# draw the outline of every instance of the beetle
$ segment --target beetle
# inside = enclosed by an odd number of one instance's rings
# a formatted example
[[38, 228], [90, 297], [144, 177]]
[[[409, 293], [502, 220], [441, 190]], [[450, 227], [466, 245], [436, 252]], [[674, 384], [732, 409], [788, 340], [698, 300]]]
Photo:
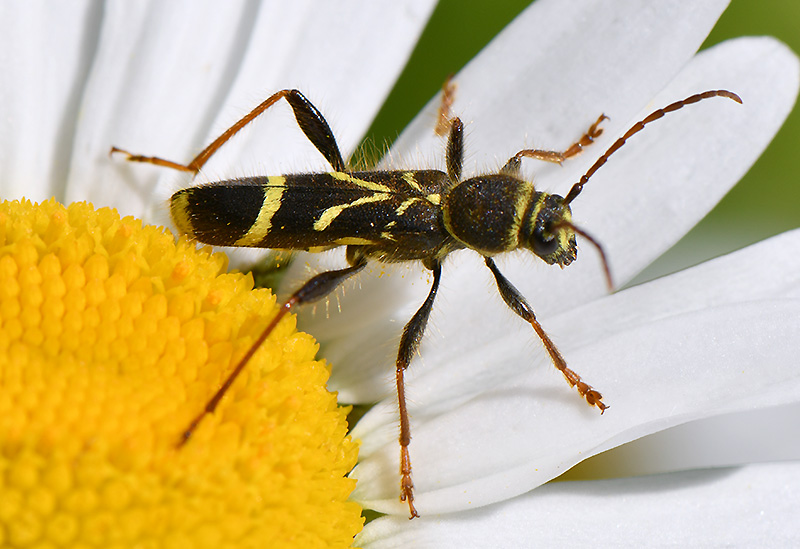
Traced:
[[273, 94], [218, 137], [186, 165], [156, 157], [136, 155], [112, 146], [111, 153], [121, 153], [130, 161], [148, 163], [197, 174], [212, 155], [235, 134], [282, 98], [289, 104], [300, 129], [331, 166], [332, 172], [256, 176], [208, 183], [179, 190], [170, 199], [170, 214], [179, 231], [204, 244], [312, 251], [316, 252], [346, 245], [346, 267], [317, 274], [300, 287], [286, 301], [208, 403], [183, 433], [184, 444], [206, 414], [214, 412], [228, 389], [281, 319], [295, 307], [323, 299], [345, 280], [363, 270], [370, 260], [388, 263], [418, 261], [433, 274], [430, 293], [403, 329], [396, 360], [396, 380], [400, 425], [401, 501], [407, 502], [411, 518], [417, 517], [409, 449], [411, 434], [406, 402], [404, 375], [424, 333], [440, 283], [443, 259], [456, 250], [469, 249], [480, 254], [495, 280], [500, 295], [511, 310], [532, 326], [554, 365], [587, 403], [604, 412], [608, 407], [598, 392], [567, 366], [566, 361], [542, 327], [528, 301], [498, 269], [493, 256], [524, 248], [550, 265], [569, 266], [577, 257], [576, 234], [585, 238], [599, 250], [611, 286], [609, 269], [601, 245], [572, 223], [571, 206], [593, 174], [631, 137], [650, 123], [682, 107], [711, 97], [723, 97], [741, 103], [741, 98], [728, 90], [712, 90], [696, 94], [657, 110], [634, 125], [605, 151], [564, 197], [540, 191], [520, 174], [523, 157], [559, 163], [579, 154], [602, 133], [602, 114], [575, 143], [562, 152], [524, 148], [511, 157], [499, 171], [463, 179], [464, 125], [458, 117], [450, 118], [447, 110], [452, 102], [453, 85], [445, 84], [438, 133], [447, 133], [446, 171], [432, 169], [351, 171], [344, 161], [332, 131], [321, 112], [297, 89], [284, 89]]

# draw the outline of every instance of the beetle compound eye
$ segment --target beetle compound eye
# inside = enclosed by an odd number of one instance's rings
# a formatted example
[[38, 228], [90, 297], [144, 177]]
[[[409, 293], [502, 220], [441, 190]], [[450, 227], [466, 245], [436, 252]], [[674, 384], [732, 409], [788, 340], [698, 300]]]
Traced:
[[539, 256], [546, 256], [555, 252], [558, 248], [559, 243], [557, 236], [549, 231], [545, 231], [545, 227], [542, 224], [534, 228], [531, 238], [531, 245], [535, 254]]

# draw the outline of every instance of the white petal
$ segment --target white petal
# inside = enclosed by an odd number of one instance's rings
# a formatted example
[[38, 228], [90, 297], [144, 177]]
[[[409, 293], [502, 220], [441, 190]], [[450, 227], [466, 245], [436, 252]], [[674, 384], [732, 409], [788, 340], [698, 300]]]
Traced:
[[[267, 84], [274, 90], [294, 87], [304, 92], [323, 113], [331, 125], [345, 159], [353, 152], [394, 84], [435, 5], [435, 0], [417, 0], [401, 3], [384, 0], [367, 3], [353, 1], [330, 4], [306, 0], [301, 11], [295, 3], [276, 2], [277, 13], [269, 13], [269, 21], [250, 42], [240, 75], [226, 103], [254, 103], [253, 90], [260, 90]], [[251, 150], [239, 154], [246, 158], [250, 154], [266, 173], [290, 173], [309, 169], [309, 165], [325, 170], [331, 169], [296, 128], [293, 117], [290, 122], [303, 146], [297, 147], [294, 138], [288, 145], [285, 138], [267, 124], [246, 137]], [[242, 113], [231, 109], [231, 113], [223, 113], [217, 119], [218, 130], [211, 132], [215, 137]]]
[[[562, 345], [571, 367], [604, 392], [611, 408], [602, 418], [578, 401], [545, 358], [512, 335], [494, 342], [477, 357], [456, 358], [408, 384], [414, 441], [411, 446], [420, 512], [436, 513], [480, 505], [526, 491], [590, 455], [651, 432], [700, 417], [796, 401], [800, 382], [787, 343], [799, 327], [800, 300], [764, 301], [769, 297], [797, 294], [797, 259], [800, 248], [800, 231], [734, 255], [697, 268], [672, 281], [671, 277], [615, 295], [557, 318], [551, 334], [577, 332], [577, 347]], [[373, 508], [404, 512], [396, 499], [396, 404], [389, 400], [366, 415], [353, 432], [363, 440], [362, 461], [354, 473], [360, 481], [355, 496]], [[709, 280], [720, 270], [735, 274], [737, 264], [745, 274], [725, 277], [705, 295], [694, 280]], [[753, 267], [779, 249], [789, 260]], [[482, 387], [485, 392], [464, 403]]]
[[800, 437], [797, 429], [800, 424], [800, 402], [787, 405], [722, 415], [691, 422], [649, 435], [597, 455], [577, 465], [565, 475], [572, 480], [624, 477], [705, 468], [730, 466], [775, 461], [800, 460]]
[[105, 7], [96, 55], [83, 98], [67, 192], [67, 200], [92, 199], [96, 206], [107, 205], [116, 207], [124, 214], [141, 215], [153, 198], [153, 186], [156, 179], [166, 169], [153, 166], [128, 164], [118, 157], [109, 158], [108, 153], [112, 144], [138, 154], [153, 155], [177, 161], [189, 161], [191, 147], [201, 148], [212, 113], [229, 86], [231, 63], [240, 56], [243, 45], [237, 35], [240, 27], [252, 16], [252, 8], [242, 0], [221, 4], [207, 1], [197, 2], [145, 2], [109, 2]]
[[[556, 0], [539, 0], [531, 5], [456, 76], [457, 92], [452, 112], [468, 124], [466, 174], [498, 168], [524, 145], [546, 148], [566, 147], [582, 134], [602, 111], [623, 123], [630, 118], [670, 81], [698, 49], [727, 4], [726, 0], [698, 3], [685, 0], [668, 4], [637, 1], [579, 0], [565, 4]], [[432, 133], [440, 98], [432, 100], [406, 129], [393, 147], [393, 154], [404, 156], [419, 150], [425, 154], [442, 150], [441, 140]], [[555, 166], [536, 166], [536, 173], [556, 171]]]
[[85, 0], [65, 3], [32, 0], [28, 2], [0, 2], [0, 36], [3, 40], [0, 58], [0, 192], [4, 200], [25, 197], [38, 202], [54, 196], [62, 198], [64, 175], [69, 160], [69, 132], [75, 121], [79, 96], [89, 61], [84, 50], [93, 44], [98, 11], [94, 4]]
[[[613, 407], [603, 417], [579, 403], [556, 376], [541, 367], [527, 379], [486, 392], [448, 414], [413, 416], [411, 451], [419, 512], [432, 514], [473, 508], [523, 493], [561, 473], [588, 456], [652, 432], [699, 417], [794, 401], [800, 396], [800, 374], [796, 373], [794, 351], [775, 343], [793, 338], [800, 328], [800, 299], [780, 303], [742, 304], [655, 322], [572, 353], [572, 367], [591, 380], [599, 378], [597, 363], [613, 364], [614, 386], [607, 398]], [[401, 514], [407, 512], [397, 499], [397, 442], [391, 441], [378, 452], [364, 454], [354, 474], [360, 480], [353, 497], [369, 508]], [[374, 436], [388, 438], [383, 430]], [[752, 337], [750, 327], [758, 330]]]
[[522, 497], [486, 508], [443, 517], [425, 517], [410, 522], [403, 517], [385, 517], [368, 524], [356, 541], [361, 548], [378, 549], [410, 547], [422, 548], [545, 547], [654, 547], [659, 546], [682, 547], [754, 547], [768, 545], [778, 547], [796, 546], [800, 541], [795, 519], [800, 500], [800, 462], [754, 465], [736, 469], [723, 469], [608, 481], [552, 483]]
[[[329, 119], [344, 151], [351, 151], [374, 115], [402, 67], [432, 7], [432, 0], [417, 0], [412, 4], [378, 2], [366, 9], [358, 2], [330, 5], [311, 2], [235, 3], [113, 3], [103, 28], [99, 53], [84, 100], [84, 111], [70, 181], [70, 199], [93, 193], [98, 203], [115, 205], [125, 212], [138, 212], [152, 200], [153, 186], [165, 169], [129, 164], [106, 156], [111, 144], [136, 152], [184, 162], [274, 90], [300, 85], [323, 110], [328, 100], [337, 109]], [[263, 117], [246, 139], [238, 139], [222, 149], [205, 175], [213, 179], [243, 173], [252, 175], [277, 166], [274, 158], [290, 164], [312, 152], [314, 160], [320, 155], [309, 148], [292, 149], [305, 140], [295, 123], [281, 124], [280, 119], [292, 119], [286, 107], [280, 115]], [[172, 190], [183, 181], [167, 172], [165, 189]], [[249, 143], [261, 157], [241, 153], [242, 146]], [[348, 129], [342, 134], [336, 130], [339, 116]]]
[[746, 172], [758, 158], [780, 128], [795, 103], [800, 83], [800, 63], [796, 55], [782, 43], [770, 37], [732, 39], [698, 54], [687, 66], [635, 119], [648, 114], [652, 109], [707, 89], [729, 89], [741, 95], [743, 106], [724, 99], [712, 99], [671, 114], [636, 136], [597, 174], [574, 204], [576, 221], [605, 243], [618, 282], [627, 281], [670, 247], [701, 219]]
[[[371, 403], [393, 394], [394, 363], [402, 329], [423, 302], [433, 279], [420, 265], [384, 265], [373, 263], [352, 281], [348, 282], [323, 304], [305, 308], [299, 312], [298, 323], [301, 329], [314, 335], [321, 345], [320, 354], [334, 365], [328, 388], [339, 393], [339, 401], [345, 403]], [[296, 263], [292, 266], [293, 276], [286, 281], [285, 287], [296, 288], [311, 276], [326, 269], [342, 268], [346, 263], [343, 253], [332, 253], [323, 258]], [[436, 324], [431, 321], [426, 332], [435, 334]]]

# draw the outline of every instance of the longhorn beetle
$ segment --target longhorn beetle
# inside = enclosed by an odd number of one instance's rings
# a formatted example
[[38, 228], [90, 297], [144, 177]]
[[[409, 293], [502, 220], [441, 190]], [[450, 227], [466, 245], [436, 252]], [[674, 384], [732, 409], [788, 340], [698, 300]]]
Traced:
[[611, 145], [564, 197], [535, 190], [534, 184], [521, 178], [520, 165], [524, 157], [559, 163], [578, 154], [602, 133], [603, 114], [577, 142], [562, 152], [523, 148], [498, 171], [462, 180], [463, 125], [459, 117], [449, 118], [447, 111], [452, 100], [452, 85], [445, 84], [439, 127], [449, 134], [446, 147], [446, 170], [349, 171], [330, 128], [322, 114], [297, 90], [287, 88], [272, 95], [222, 134], [186, 165], [155, 157], [136, 155], [112, 146], [111, 153], [123, 153], [130, 161], [150, 163], [197, 174], [210, 157], [236, 133], [282, 98], [290, 105], [300, 129], [333, 168], [331, 172], [248, 177], [209, 183], [180, 190], [169, 199], [172, 218], [179, 231], [204, 244], [318, 251], [346, 245], [347, 267], [315, 275], [290, 296], [204, 408], [184, 431], [181, 445], [187, 441], [205, 415], [214, 412], [228, 389], [281, 319], [295, 307], [325, 298], [342, 282], [362, 270], [370, 259], [382, 262], [420, 261], [433, 275], [433, 283], [424, 302], [403, 329], [396, 361], [396, 382], [400, 422], [400, 448], [401, 500], [408, 503], [411, 518], [419, 516], [415, 508], [409, 446], [411, 438], [403, 375], [419, 345], [440, 284], [442, 262], [449, 253], [466, 247], [482, 255], [496, 282], [501, 297], [514, 312], [533, 327], [555, 366], [588, 403], [603, 412], [607, 407], [600, 394], [572, 371], [537, 319], [530, 304], [496, 267], [493, 256], [524, 247], [549, 264], [565, 267], [577, 259], [576, 233], [590, 241], [601, 254], [610, 286], [610, 275], [602, 247], [572, 223], [570, 206], [590, 178], [627, 139], [667, 113], [715, 95], [742, 102], [736, 94], [725, 90], [705, 91], [669, 105], [642, 119]]

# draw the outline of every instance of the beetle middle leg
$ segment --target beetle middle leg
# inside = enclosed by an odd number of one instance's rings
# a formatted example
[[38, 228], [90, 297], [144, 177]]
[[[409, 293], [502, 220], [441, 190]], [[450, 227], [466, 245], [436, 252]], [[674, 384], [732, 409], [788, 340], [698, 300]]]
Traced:
[[438, 289], [441, 277], [441, 264], [437, 261], [432, 261], [429, 267], [433, 273], [433, 282], [427, 298], [405, 327], [400, 342], [396, 363], [396, 381], [400, 421], [400, 432], [399, 439], [400, 447], [401, 501], [405, 501], [409, 506], [410, 518], [420, 517], [414, 505], [413, 482], [411, 476], [411, 462], [409, 448], [411, 438], [409, 418], [406, 404], [404, 374], [417, 350], [429, 318]]
[[438, 110], [437, 123], [435, 127], [435, 133], [439, 136], [444, 136], [448, 131], [451, 125], [451, 119], [450, 112], [455, 99], [456, 85], [453, 81], [453, 75], [451, 74], [446, 79], [442, 87], [442, 99]]

